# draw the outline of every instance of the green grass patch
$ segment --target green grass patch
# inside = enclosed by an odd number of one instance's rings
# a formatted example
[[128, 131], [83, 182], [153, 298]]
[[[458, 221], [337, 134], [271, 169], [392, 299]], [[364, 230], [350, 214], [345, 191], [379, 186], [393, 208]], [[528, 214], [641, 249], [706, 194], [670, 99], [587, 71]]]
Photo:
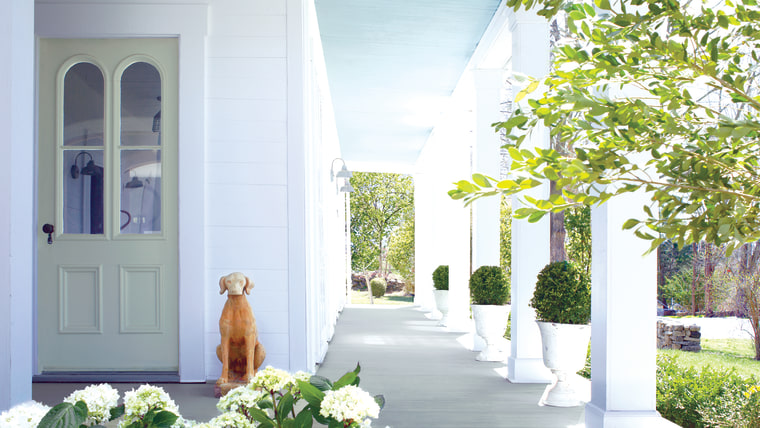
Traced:
[[755, 354], [754, 347], [754, 343], [752, 339], [702, 339], [701, 344], [703, 351], [707, 352], [716, 353], [738, 358], [748, 358], [753, 359]]
[[657, 352], [666, 355], [673, 356], [678, 365], [684, 367], [694, 367], [698, 369], [705, 367], [710, 367], [714, 369], [727, 372], [733, 370], [739, 375], [746, 378], [752, 376], [760, 380], [760, 361], [754, 360], [754, 346], [751, 340], [747, 339], [702, 339], [702, 352], [689, 352], [677, 350], [670, 350], [662, 349]]
[[[387, 305], [408, 305], [413, 304], [414, 297], [398, 294], [387, 294], [379, 298], [374, 298], [374, 304]], [[366, 290], [363, 291], [351, 290], [351, 304], [370, 304], [369, 294]]]

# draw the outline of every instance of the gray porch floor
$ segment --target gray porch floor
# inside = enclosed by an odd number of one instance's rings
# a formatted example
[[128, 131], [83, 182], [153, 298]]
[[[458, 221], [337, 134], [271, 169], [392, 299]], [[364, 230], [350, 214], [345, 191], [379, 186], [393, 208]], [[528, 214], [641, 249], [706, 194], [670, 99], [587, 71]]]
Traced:
[[[376, 306], [372, 307], [346, 307], [340, 318], [324, 362], [317, 373], [333, 380], [355, 367], [358, 361], [361, 365], [361, 387], [373, 394], [384, 394], [387, 404], [373, 426], [399, 428], [458, 428], [539, 427], [543, 428], [583, 426], [583, 407], [559, 408], [537, 406], [546, 385], [538, 384], [513, 384], [503, 379], [504, 363], [475, 362], [475, 354], [461, 346], [457, 340], [463, 334], [450, 332], [437, 326], [437, 321], [428, 319], [420, 308], [409, 306]], [[217, 414], [212, 384], [161, 384], [178, 404], [181, 412], [188, 419], [207, 421]], [[74, 390], [82, 388], [83, 384], [34, 384], [33, 399], [52, 405]], [[122, 392], [134, 388], [138, 384], [113, 384]]]

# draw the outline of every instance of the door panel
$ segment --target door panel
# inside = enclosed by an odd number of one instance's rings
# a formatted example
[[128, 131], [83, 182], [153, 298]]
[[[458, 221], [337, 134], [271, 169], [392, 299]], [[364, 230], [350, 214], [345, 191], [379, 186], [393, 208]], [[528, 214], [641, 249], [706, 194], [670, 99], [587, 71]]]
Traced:
[[[65, 371], [178, 371], [177, 128], [177, 39], [72, 40], [44, 39], [40, 41], [39, 79], [38, 280], [38, 370], [43, 373]], [[55, 225], [51, 245], [42, 229], [44, 224]]]

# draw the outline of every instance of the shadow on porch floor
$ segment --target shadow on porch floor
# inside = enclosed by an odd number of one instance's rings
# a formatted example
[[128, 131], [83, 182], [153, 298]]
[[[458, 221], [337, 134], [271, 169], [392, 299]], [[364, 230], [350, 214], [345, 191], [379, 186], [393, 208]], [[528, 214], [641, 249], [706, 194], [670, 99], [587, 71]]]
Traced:
[[[436, 325], [437, 321], [428, 319], [419, 308], [411, 306], [356, 306], [344, 308], [325, 359], [317, 373], [333, 380], [355, 367], [357, 361], [361, 363], [361, 387], [373, 394], [384, 394], [387, 405], [373, 426], [399, 428], [462, 428], [539, 427], [543, 428], [583, 426], [583, 407], [567, 408], [542, 407], [537, 405], [546, 386], [542, 384], [513, 384], [503, 379], [504, 363], [475, 362], [475, 354], [462, 347], [457, 340], [463, 334], [450, 332]], [[184, 417], [205, 422], [217, 415], [212, 383], [202, 384], [161, 384], [177, 403]], [[85, 386], [81, 384], [34, 384], [33, 398], [52, 406], [72, 391]], [[139, 384], [112, 384], [123, 393]]]

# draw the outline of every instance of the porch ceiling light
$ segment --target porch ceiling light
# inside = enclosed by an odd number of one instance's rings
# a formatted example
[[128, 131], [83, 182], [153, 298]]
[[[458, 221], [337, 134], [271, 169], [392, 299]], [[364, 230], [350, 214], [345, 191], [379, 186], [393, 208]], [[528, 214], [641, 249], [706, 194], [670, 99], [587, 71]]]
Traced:
[[[352, 176], [352, 172], [348, 170], [345, 161], [341, 158], [335, 158], [332, 162], [331, 167], [330, 178], [332, 182], [337, 178], [341, 178], [345, 180], [345, 184], [339, 188], [339, 192], [344, 193], [350, 193], [354, 191], [351, 185], [349, 180]], [[334, 166], [336, 161], [340, 161], [342, 165], [341, 169], [336, 172]]]

